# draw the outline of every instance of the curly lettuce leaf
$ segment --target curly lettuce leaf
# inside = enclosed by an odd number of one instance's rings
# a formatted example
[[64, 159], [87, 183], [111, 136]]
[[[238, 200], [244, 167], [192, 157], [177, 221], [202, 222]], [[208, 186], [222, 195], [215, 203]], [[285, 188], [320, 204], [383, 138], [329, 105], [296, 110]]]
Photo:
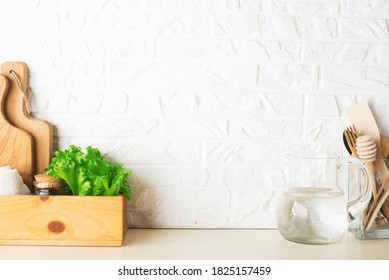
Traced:
[[123, 168], [121, 164], [116, 163], [110, 164], [97, 148], [87, 147], [86, 152], [82, 152], [81, 148], [71, 144], [69, 149], [62, 151], [57, 151], [45, 171], [48, 175], [65, 180], [69, 186], [74, 195], [114, 196], [121, 193], [130, 200], [132, 194], [127, 179], [133, 173], [129, 170]]

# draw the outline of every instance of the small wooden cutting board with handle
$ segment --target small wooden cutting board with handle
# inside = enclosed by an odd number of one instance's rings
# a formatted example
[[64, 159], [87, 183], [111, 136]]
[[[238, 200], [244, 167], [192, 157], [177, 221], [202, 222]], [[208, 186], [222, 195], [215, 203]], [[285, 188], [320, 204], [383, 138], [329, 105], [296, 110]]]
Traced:
[[23, 92], [28, 94], [28, 83], [29, 73], [27, 65], [22, 62], [4, 62], [1, 67], [1, 73], [9, 79], [10, 83], [9, 92], [5, 106], [5, 114], [11, 124], [31, 134], [33, 141], [33, 157], [35, 165], [34, 174], [43, 173], [45, 168], [49, 165], [52, 156], [53, 148], [53, 127], [49, 122], [33, 118], [27, 111], [25, 101], [14, 77], [11, 73], [12, 71], [18, 78]]
[[33, 191], [33, 184], [32, 186], [33, 178], [34, 165], [33, 156], [33, 140], [30, 134], [14, 126], [9, 122], [5, 115], [5, 101], [9, 86], [8, 78], [0, 74], [0, 166], [9, 166], [16, 169], [21, 176], [25, 184]]

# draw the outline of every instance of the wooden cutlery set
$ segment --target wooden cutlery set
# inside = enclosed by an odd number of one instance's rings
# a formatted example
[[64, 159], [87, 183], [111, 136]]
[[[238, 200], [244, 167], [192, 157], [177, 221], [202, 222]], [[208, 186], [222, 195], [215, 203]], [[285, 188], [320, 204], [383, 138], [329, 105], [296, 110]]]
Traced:
[[380, 226], [388, 224], [389, 220], [389, 171], [384, 160], [389, 158], [389, 140], [386, 136], [381, 135], [373, 115], [367, 102], [359, 102], [347, 108], [346, 113], [352, 125], [344, 130], [344, 135], [346, 146], [350, 153], [354, 156], [359, 158], [364, 162], [365, 166], [368, 171], [370, 180], [372, 187], [372, 200], [364, 214], [363, 220], [363, 229], [368, 232], [373, 225]]

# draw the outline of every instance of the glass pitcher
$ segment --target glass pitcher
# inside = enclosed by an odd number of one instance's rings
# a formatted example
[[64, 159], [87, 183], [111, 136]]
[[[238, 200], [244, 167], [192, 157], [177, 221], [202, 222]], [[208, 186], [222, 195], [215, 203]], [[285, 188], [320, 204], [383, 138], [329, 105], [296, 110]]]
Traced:
[[[352, 157], [342, 160], [338, 157], [319, 156], [315, 157], [297, 157], [289, 155], [285, 158], [287, 159], [288, 181], [287, 188], [282, 194], [278, 203], [277, 214], [277, 224], [279, 231], [284, 238], [294, 242], [310, 244], [328, 244], [337, 242], [341, 240], [347, 231], [349, 223], [357, 217], [362, 214], [367, 207], [372, 195], [368, 174], [361, 160]], [[342, 190], [347, 190], [347, 186], [339, 187], [340, 170], [345, 164], [350, 165], [351, 169], [359, 169], [357, 173], [362, 175], [358, 179], [358, 186], [362, 191], [360, 196], [352, 201], [347, 201], [347, 194]]]

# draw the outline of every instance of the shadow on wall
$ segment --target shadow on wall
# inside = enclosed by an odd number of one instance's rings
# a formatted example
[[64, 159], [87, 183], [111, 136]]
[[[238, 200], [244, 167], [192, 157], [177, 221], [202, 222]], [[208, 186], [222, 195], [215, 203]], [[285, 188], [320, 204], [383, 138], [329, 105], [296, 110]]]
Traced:
[[151, 184], [147, 181], [147, 177], [140, 177], [133, 173], [129, 179], [132, 192], [132, 197], [130, 201], [127, 201], [127, 222], [128, 228], [156, 228], [160, 226], [157, 222], [158, 220], [156, 210], [156, 200], [153, 192], [151, 188], [150, 189]]

